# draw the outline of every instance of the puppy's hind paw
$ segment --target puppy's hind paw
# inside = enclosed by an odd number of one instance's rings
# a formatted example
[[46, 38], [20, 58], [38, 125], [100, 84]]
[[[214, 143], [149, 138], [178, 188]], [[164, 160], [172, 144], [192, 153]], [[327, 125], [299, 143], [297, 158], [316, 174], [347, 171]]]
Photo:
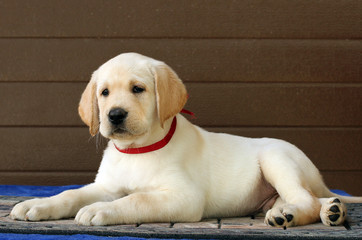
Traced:
[[323, 203], [321, 208], [320, 215], [321, 220], [325, 225], [330, 226], [335, 226], [343, 224], [346, 218], [347, 210], [345, 204], [341, 202], [339, 198], [337, 198], [333, 197], [328, 199]]
[[287, 205], [285, 208], [273, 208], [268, 211], [265, 218], [265, 223], [270, 226], [277, 227], [289, 227], [294, 225], [294, 215], [292, 209], [288, 209]]

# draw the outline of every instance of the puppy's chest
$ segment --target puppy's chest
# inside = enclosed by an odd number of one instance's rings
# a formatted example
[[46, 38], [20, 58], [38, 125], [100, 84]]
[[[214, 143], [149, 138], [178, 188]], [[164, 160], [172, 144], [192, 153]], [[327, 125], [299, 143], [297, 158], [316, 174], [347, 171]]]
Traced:
[[161, 187], [162, 183], [162, 176], [165, 171], [157, 162], [150, 162], [149, 160], [145, 160], [141, 158], [137, 159], [131, 159], [104, 159], [98, 172], [96, 181], [101, 182], [113, 191], [130, 193], [134, 192], [143, 191], [149, 191]]

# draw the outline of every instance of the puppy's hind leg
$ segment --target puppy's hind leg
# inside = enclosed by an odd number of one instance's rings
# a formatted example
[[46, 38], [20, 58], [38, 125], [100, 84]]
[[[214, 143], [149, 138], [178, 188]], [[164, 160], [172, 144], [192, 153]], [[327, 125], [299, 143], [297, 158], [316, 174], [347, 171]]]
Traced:
[[282, 227], [287, 227], [299, 225], [304, 225], [316, 222], [320, 219], [319, 215], [321, 207], [321, 204], [318, 198], [314, 196], [307, 185], [303, 171], [301, 170], [300, 163], [292, 159], [283, 151], [276, 149], [270, 149], [260, 154], [260, 164], [262, 173], [267, 181], [276, 189], [280, 197], [266, 215], [265, 222], [271, 226]]

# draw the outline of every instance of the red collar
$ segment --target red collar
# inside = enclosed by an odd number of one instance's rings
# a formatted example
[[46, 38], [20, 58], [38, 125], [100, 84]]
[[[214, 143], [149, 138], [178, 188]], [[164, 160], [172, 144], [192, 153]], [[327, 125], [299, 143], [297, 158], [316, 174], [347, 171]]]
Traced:
[[[170, 130], [169, 131], [165, 137], [161, 140], [155, 143], [148, 146], [138, 148], [134, 148], [120, 149], [114, 144], [115, 148], [120, 152], [128, 154], [139, 154], [146, 153], [158, 150], [162, 148], [168, 144], [172, 137], [176, 129], [177, 121], [176, 116], [175, 116], [171, 124]], [[192, 118], [196, 118], [194, 113], [185, 109], [182, 109], [181, 112], [182, 113], [188, 114], [192, 116]]]
[[139, 154], [146, 153], [158, 150], [162, 148], [168, 144], [172, 137], [176, 129], [177, 121], [176, 117], [174, 117], [169, 131], [165, 137], [161, 140], [155, 143], [148, 146], [138, 148], [134, 148], [120, 149], [114, 144], [115, 148], [120, 152], [128, 154]]

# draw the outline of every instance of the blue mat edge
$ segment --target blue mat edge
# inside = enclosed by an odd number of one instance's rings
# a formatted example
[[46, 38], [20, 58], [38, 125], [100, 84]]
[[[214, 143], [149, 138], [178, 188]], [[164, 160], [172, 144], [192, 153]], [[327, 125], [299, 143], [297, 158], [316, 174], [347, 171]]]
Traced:
[[[0, 185], [0, 195], [13, 196], [17, 196], [38, 197], [47, 197], [55, 195], [60, 193], [66, 190], [72, 189], [76, 189], [81, 187], [85, 185], [75, 185], [53, 186], [44, 186], [22, 185]], [[333, 189], [331, 191], [337, 194], [344, 196], [352, 196], [346, 192], [342, 190]]]
[[[161, 239], [157, 239], [153, 238], [149, 239], [145, 238], [129, 237], [117, 237], [101, 236], [89, 235], [85, 234], [65, 235], [54, 235], [32, 234], [25, 234], [5, 233], [1, 233], [0, 236], [0, 240], [30, 240], [34, 239], [39, 240], [56, 240], [54, 239], [61, 240], [105, 240], [107, 239], [118, 240], [163, 240]], [[167, 239], [170, 240], [174, 240], [172, 239]]]

